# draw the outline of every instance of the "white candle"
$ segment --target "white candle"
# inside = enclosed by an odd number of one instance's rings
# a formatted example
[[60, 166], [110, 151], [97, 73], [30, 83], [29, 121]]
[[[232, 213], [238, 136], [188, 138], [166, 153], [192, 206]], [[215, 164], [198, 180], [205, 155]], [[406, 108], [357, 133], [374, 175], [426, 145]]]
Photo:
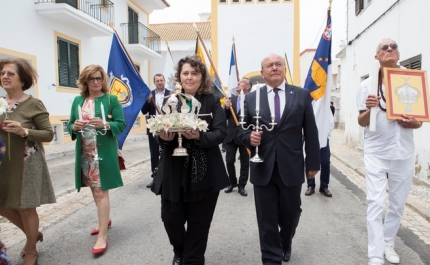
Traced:
[[82, 109], [80, 105], [78, 105], [78, 110], [79, 120], [83, 121], [81, 120], [83, 120], [82, 115]]
[[240, 97], [240, 116], [244, 116], [244, 100], [245, 96], [243, 91], [241, 88]]
[[[380, 65], [380, 64], [378, 60], [374, 60], [372, 66], [371, 78], [372, 78], [370, 95], [371, 94], [377, 96], [378, 92], [379, 71]], [[370, 115], [369, 130], [371, 131], [375, 131], [376, 129], [376, 113], [377, 109], [378, 108], [374, 107], [370, 109]]]
[[104, 126], [106, 124], [105, 113], [104, 106], [102, 102], [100, 105], [102, 117], [103, 122]]
[[260, 88], [257, 88], [256, 91], [256, 110], [259, 110], [260, 104]]

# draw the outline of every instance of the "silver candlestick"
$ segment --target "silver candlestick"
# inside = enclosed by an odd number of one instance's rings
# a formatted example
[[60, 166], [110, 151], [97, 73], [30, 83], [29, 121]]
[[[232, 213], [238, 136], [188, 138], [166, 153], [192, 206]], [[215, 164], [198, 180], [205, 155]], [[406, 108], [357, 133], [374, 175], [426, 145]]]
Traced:
[[[271, 118], [272, 122], [268, 124], [271, 125], [271, 128], [263, 124], [261, 126], [259, 123], [259, 119], [262, 117], [258, 115], [260, 111], [259, 109], [256, 109], [256, 116], [253, 117], [256, 119], [255, 125], [253, 124], [251, 124], [246, 127], [243, 126], [247, 123], [245, 122], [244, 121], [244, 115], [240, 115], [241, 119], [242, 120], [238, 123], [241, 125], [242, 129], [247, 130], [250, 128], [255, 129], [256, 133], [264, 128], [268, 131], [272, 131], [277, 123], [274, 122], [275, 118], [275, 116], [271, 116]], [[259, 163], [264, 161], [263, 159], [259, 157], [258, 150], [258, 146], [256, 146], [256, 152], [254, 156], [249, 160], [252, 162]]]
[[[95, 143], [95, 155], [94, 159], [97, 160], [102, 160], [102, 158], [98, 156], [97, 143], [97, 134], [104, 135], [106, 135], [108, 129], [106, 127], [106, 123], [104, 123], [104, 128], [100, 130], [104, 131], [102, 132], [95, 130], [95, 134], [93, 134], [93, 139]], [[83, 137], [85, 132], [82, 130], [80, 131], [79, 131]], [[89, 126], [94, 127], [93, 125], [89, 125]]]

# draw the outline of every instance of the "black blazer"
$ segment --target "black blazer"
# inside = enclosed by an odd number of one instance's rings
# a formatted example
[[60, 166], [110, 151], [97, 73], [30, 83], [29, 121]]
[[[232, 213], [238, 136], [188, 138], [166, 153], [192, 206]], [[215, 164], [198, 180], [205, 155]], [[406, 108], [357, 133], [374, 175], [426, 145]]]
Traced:
[[[225, 168], [224, 163], [219, 146], [224, 140], [226, 136], [226, 120], [223, 108], [221, 107], [219, 97], [212, 94], [208, 95], [196, 95], [195, 97], [201, 104], [200, 114], [208, 114], [212, 113], [212, 118], [210, 115], [198, 117], [208, 123], [208, 130], [205, 132], [200, 132], [200, 139], [198, 142], [198, 147], [205, 150], [205, 154], [207, 158], [208, 168], [207, 167], [205, 178], [210, 179], [215, 190], [220, 190], [230, 185], [230, 182]], [[154, 184], [151, 189], [156, 195], [161, 194], [163, 180], [167, 181], [171, 178], [176, 178], [180, 177], [182, 170], [184, 157], [172, 156], [174, 150], [178, 145], [177, 134], [174, 139], [166, 144], [162, 143], [158, 136], [154, 137], [157, 142], [163, 149], [158, 167], [158, 171], [154, 179]], [[184, 143], [191, 140], [182, 137]]]
[[[227, 130], [227, 137], [226, 137], [224, 142], [229, 143], [233, 141], [237, 145], [243, 145], [239, 140], [237, 137], [237, 126], [234, 119], [230, 109], [225, 109], [225, 113], [227, 121], [228, 121]], [[232, 95], [230, 99], [232, 104], [233, 105], [229, 107], [233, 109], [236, 114], [236, 117], [239, 122], [240, 118], [237, 112], [237, 104], [238, 96], [234, 95]]]
[[[298, 87], [286, 84], [285, 94], [286, 102], [280, 121], [271, 132], [263, 129], [261, 144], [258, 149], [259, 155], [265, 161], [261, 163], [256, 163], [250, 162], [250, 182], [259, 186], [266, 186], [272, 175], [276, 158], [278, 167], [282, 181], [288, 187], [300, 185], [304, 182], [305, 162], [306, 161], [306, 169], [311, 170], [320, 170], [320, 150], [318, 136], [318, 132], [311, 102], [312, 100], [308, 90]], [[268, 101], [267, 86], [260, 87], [260, 124], [266, 124], [270, 129], [271, 115]], [[244, 111], [246, 126], [251, 123], [255, 125], [255, 118], [256, 114], [255, 109], [256, 91], [246, 94]], [[242, 143], [246, 145], [251, 151], [253, 157], [256, 148], [250, 145], [250, 135], [253, 130], [243, 130], [240, 126], [237, 127], [238, 137]], [[306, 158], [304, 160], [303, 145], [303, 136], [305, 141], [305, 146]]]
[[[147, 114], [152, 115], [156, 115], [157, 114], [156, 109], [151, 99], [150, 103], [146, 100], [141, 110], [142, 114], [146, 115]], [[169, 95], [171, 90], [165, 89], [164, 94], [165, 97]], [[151, 91], [154, 101], [155, 101], [155, 93], [156, 89], [155, 89]], [[166, 103], [167, 99], [168, 98], [164, 98], [163, 101], [163, 105]]]

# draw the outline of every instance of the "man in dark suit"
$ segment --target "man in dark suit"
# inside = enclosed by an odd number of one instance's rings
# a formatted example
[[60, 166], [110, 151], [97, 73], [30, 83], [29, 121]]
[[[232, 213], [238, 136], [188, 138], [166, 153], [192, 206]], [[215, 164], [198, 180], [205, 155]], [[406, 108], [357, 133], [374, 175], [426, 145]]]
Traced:
[[[225, 112], [228, 124], [227, 129], [227, 136], [225, 140], [226, 146], [225, 145], [226, 153], [226, 164], [231, 185], [225, 189], [225, 193], [231, 193], [237, 185], [239, 194], [243, 196], [248, 196], [245, 187], [248, 180], [249, 170], [249, 156], [246, 147], [241, 143], [237, 137], [237, 126], [230, 109], [233, 108], [235, 114], [239, 114], [240, 110], [240, 92], [243, 91], [244, 96], [250, 92], [253, 83], [248, 78], [242, 78], [238, 83], [236, 90], [239, 96], [232, 95], [230, 99], [226, 99], [226, 107]], [[239, 184], [236, 175], [235, 162], [237, 149], [239, 149], [241, 167], [240, 168]]]
[[[251, 151], [253, 156], [256, 152], [256, 148], [258, 145], [258, 154], [265, 161], [260, 163], [250, 162], [250, 180], [254, 187], [254, 193], [262, 259], [263, 264], [282, 264], [282, 260], [289, 261], [291, 254], [291, 244], [301, 213], [301, 200], [300, 195], [305, 173], [305, 161], [306, 163], [306, 178], [314, 178], [320, 167], [320, 152], [317, 128], [311, 102], [309, 91], [285, 83], [285, 67], [283, 56], [272, 54], [263, 59], [261, 73], [267, 85], [259, 88], [245, 96], [244, 112], [246, 125], [256, 124], [256, 109], [259, 108], [259, 125], [264, 124], [270, 128], [271, 115], [277, 124], [272, 131], [264, 129], [257, 132], [253, 130], [243, 130], [239, 125], [238, 129], [238, 137]], [[303, 153], [303, 136], [305, 141], [306, 159]]]
[[[169, 90], [165, 88], [165, 77], [161, 74], [156, 74], [153, 79], [156, 89], [152, 90], [147, 100], [141, 110], [142, 114], [147, 115], [160, 115], [161, 110], [162, 106], [166, 103], [167, 98], [165, 97], [171, 94]], [[154, 178], [154, 172], [158, 165], [160, 152], [159, 146], [154, 139], [153, 135], [152, 135], [147, 128], [147, 132], [149, 144], [151, 161], [151, 173], [152, 171], [151, 177]], [[145, 187], [151, 188], [153, 184], [153, 180]]]

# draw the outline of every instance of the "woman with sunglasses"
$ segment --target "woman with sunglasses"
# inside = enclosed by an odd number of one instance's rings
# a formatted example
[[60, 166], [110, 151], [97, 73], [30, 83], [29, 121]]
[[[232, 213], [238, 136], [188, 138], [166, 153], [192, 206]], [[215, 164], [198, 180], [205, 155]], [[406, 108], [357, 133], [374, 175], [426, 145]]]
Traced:
[[117, 188], [123, 185], [118, 162], [118, 153], [117, 136], [123, 132], [125, 128], [125, 122], [122, 107], [116, 96], [108, 94], [108, 76], [101, 66], [95, 65], [88, 65], [80, 74], [77, 84], [81, 91], [81, 95], [76, 97], [72, 105], [68, 129], [73, 141], [76, 140], [75, 165], [75, 183], [78, 193], [82, 187], [90, 187], [94, 199], [97, 207], [98, 226], [91, 231], [91, 235], [99, 235], [92, 250], [92, 255], [99, 255], [104, 253], [108, 247], [107, 230], [111, 225], [110, 214], [110, 210], [109, 189]]
[[25, 233], [27, 240], [21, 255], [24, 259], [24, 265], [32, 265], [38, 263], [38, 254], [36, 248], [36, 243], [43, 240], [43, 234], [39, 232], [39, 218], [36, 208], [43, 204], [56, 203], [55, 196], [45, 158], [44, 150], [42, 142], [51, 142], [54, 135], [49, 118], [49, 114], [41, 101], [25, 93], [37, 81], [37, 74], [34, 68], [24, 59], [1, 59], [0, 64], [0, 85], [6, 92], [7, 109], [1, 109], [7, 112], [0, 115], [0, 134], [4, 141], [7, 149], [0, 166], [0, 215], [4, 217], [19, 228]]

